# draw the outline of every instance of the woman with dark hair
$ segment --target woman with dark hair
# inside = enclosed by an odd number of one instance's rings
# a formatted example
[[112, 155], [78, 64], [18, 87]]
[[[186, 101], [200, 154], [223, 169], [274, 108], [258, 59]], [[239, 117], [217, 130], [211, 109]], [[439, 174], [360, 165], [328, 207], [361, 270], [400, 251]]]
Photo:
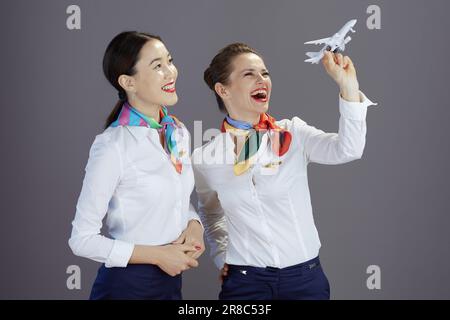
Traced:
[[[167, 107], [175, 104], [178, 99], [175, 87], [178, 73], [170, 54], [160, 38], [150, 34], [135, 32], [124, 32], [117, 35], [107, 47], [103, 61], [104, 74], [114, 88], [118, 91], [119, 101], [106, 122], [105, 131], [96, 137], [90, 151], [82, 188], [78, 201], [69, 244], [74, 254], [104, 263], [99, 270], [90, 295], [90, 299], [181, 299], [181, 272], [198, 265], [197, 258], [204, 252], [203, 229], [197, 214], [190, 204], [190, 196], [195, 182], [189, 157], [190, 136], [185, 126], [176, 118], [168, 113]], [[102, 221], [105, 216], [110, 238], [101, 235]]]
[[373, 104], [359, 89], [355, 68], [349, 57], [327, 51], [323, 59], [324, 68], [340, 87], [339, 106], [340, 112], [339, 133], [327, 133], [307, 124], [298, 117], [277, 121], [267, 113], [272, 87], [271, 78], [262, 58], [255, 50], [242, 43], [234, 43], [224, 48], [215, 56], [204, 74], [204, 80], [215, 94], [220, 110], [227, 114], [222, 124], [222, 133], [209, 143], [194, 151], [192, 158], [199, 202], [199, 211], [215, 263], [221, 271], [222, 288], [219, 299], [330, 299], [329, 282], [320, 265], [319, 256], [320, 241], [313, 219], [307, 176], [307, 165], [311, 162], [326, 164], [340, 164], [361, 158], [365, 144], [367, 107]]

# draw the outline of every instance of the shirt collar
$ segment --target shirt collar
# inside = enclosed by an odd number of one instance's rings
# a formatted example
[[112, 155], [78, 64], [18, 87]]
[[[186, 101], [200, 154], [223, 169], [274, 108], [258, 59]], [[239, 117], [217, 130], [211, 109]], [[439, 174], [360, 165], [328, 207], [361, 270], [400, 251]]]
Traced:
[[152, 138], [156, 136], [160, 137], [159, 136], [158, 133], [156, 129], [152, 129], [148, 127], [138, 126], [126, 126], [126, 129], [139, 141], [147, 137], [151, 137]]

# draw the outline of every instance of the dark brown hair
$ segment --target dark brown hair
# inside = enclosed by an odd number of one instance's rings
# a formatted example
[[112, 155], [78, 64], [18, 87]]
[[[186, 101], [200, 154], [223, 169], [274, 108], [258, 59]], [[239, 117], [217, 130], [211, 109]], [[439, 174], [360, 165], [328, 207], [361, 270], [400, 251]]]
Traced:
[[122, 74], [130, 76], [136, 74], [135, 66], [139, 58], [139, 54], [142, 48], [149, 40], [156, 39], [162, 42], [162, 40], [159, 36], [133, 31], [127, 31], [116, 35], [109, 44], [105, 52], [103, 59], [103, 71], [105, 76], [113, 87], [118, 91], [119, 100], [105, 122], [105, 129], [108, 127], [117, 119], [124, 101], [126, 101], [127, 97], [125, 90], [118, 84], [118, 79]]
[[248, 53], [253, 53], [259, 56], [261, 56], [256, 50], [247, 45], [243, 43], [233, 43], [221, 49], [212, 60], [208, 68], [204, 72], [204, 80], [210, 89], [214, 92], [220, 111], [226, 113], [225, 105], [220, 97], [216, 92], [214, 87], [216, 83], [228, 84], [229, 77], [232, 72], [232, 63], [235, 57], [241, 54]]

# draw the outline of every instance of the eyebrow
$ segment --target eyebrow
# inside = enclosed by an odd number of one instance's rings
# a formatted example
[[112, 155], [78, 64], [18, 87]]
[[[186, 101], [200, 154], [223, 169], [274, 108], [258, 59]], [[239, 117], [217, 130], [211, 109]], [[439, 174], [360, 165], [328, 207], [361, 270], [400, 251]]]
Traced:
[[[150, 65], [157, 61], [161, 61], [163, 59], [161, 58], [156, 58], [152, 60], [149, 65]], [[172, 54], [168, 53], [167, 57], [170, 57], [171, 55]]]
[[[247, 68], [249, 69], [245, 69], [240, 72], [243, 73], [249, 71], [255, 71], [255, 69], [251, 68]], [[268, 70], [264, 68], [265, 69], [260, 70], [263, 72], [268, 72]]]

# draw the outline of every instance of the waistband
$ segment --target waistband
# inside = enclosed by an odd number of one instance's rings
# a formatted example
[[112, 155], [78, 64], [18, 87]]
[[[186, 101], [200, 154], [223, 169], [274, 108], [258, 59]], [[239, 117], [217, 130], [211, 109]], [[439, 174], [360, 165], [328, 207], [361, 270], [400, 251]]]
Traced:
[[264, 267], [260, 267], [241, 265], [236, 265], [228, 264], [229, 271], [238, 271], [242, 272], [243, 270], [250, 271], [256, 271], [254, 272], [263, 271], [307, 271], [315, 268], [320, 266], [320, 260], [318, 255], [317, 257], [301, 263], [283, 268], [279, 268], [270, 266]]

